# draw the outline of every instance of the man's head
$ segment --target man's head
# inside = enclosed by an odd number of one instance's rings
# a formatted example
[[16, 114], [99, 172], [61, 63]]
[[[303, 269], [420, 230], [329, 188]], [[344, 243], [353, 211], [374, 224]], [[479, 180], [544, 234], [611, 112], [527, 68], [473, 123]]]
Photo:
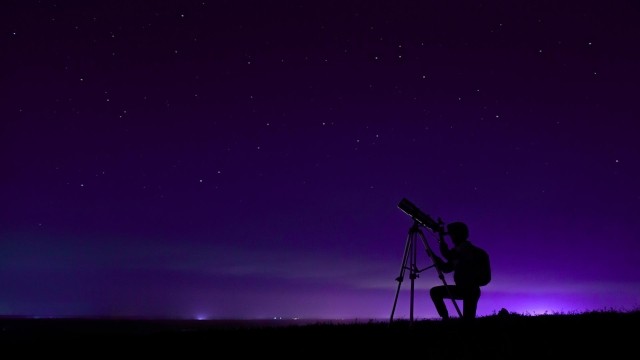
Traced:
[[469, 231], [467, 225], [462, 222], [453, 222], [447, 225], [447, 232], [452, 240], [454, 244], [458, 244], [468, 239], [469, 235]]

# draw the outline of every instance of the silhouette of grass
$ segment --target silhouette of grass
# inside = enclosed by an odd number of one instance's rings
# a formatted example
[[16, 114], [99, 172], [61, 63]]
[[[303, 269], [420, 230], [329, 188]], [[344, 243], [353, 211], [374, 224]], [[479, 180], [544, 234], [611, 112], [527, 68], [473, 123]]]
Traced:
[[609, 358], [618, 354], [627, 356], [637, 354], [637, 329], [640, 324], [640, 310], [625, 311], [603, 310], [580, 313], [531, 315], [511, 313], [504, 309], [493, 315], [480, 317], [470, 322], [455, 318], [448, 321], [432, 320], [361, 321], [345, 322], [318, 321], [313, 323], [274, 325], [270, 323], [224, 322], [109, 319], [0, 319], [0, 340], [3, 348], [13, 347], [21, 349], [23, 355], [31, 351], [62, 352], [68, 355], [75, 351], [86, 348], [116, 353], [125, 351], [129, 354], [136, 352], [148, 355], [155, 353], [165, 355], [175, 352], [183, 358], [206, 351], [212, 354], [222, 351], [232, 351], [235, 356], [275, 355], [336, 356], [340, 354], [383, 355], [415, 354], [422, 358], [433, 359], [548, 357], [605, 356]]

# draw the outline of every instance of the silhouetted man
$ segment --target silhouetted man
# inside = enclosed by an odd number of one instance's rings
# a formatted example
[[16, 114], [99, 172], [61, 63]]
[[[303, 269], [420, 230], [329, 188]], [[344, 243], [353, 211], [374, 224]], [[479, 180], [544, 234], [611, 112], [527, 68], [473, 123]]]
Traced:
[[484, 250], [474, 245], [468, 240], [469, 232], [467, 225], [461, 222], [452, 222], [447, 227], [447, 232], [453, 243], [454, 247], [450, 249], [444, 239], [444, 233], [440, 238], [439, 247], [441, 255], [447, 260], [446, 262], [432, 252], [431, 254], [436, 266], [444, 273], [454, 272], [453, 276], [455, 285], [447, 285], [435, 286], [430, 289], [430, 296], [440, 317], [445, 320], [450, 318], [444, 299], [451, 298], [463, 301], [463, 309], [462, 313], [463, 319], [469, 320], [476, 317], [477, 304], [481, 295], [480, 287], [488, 284], [491, 279], [491, 273], [488, 255]]

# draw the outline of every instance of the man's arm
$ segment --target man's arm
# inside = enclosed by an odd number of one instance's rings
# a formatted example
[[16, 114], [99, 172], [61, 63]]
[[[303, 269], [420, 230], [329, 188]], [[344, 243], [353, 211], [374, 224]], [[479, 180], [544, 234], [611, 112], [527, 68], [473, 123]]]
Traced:
[[439, 246], [440, 252], [444, 258], [450, 261], [452, 256], [452, 252], [449, 248], [447, 244], [443, 238], [442, 237], [439, 241]]
[[453, 271], [453, 264], [450, 262], [446, 262], [436, 255], [429, 249], [426, 250], [433, 261], [436, 267], [443, 272], [448, 273], [452, 271]]

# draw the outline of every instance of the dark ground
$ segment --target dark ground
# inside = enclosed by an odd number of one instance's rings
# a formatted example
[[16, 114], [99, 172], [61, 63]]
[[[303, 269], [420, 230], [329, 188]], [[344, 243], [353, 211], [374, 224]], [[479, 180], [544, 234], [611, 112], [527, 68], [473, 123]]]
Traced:
[[103, 356], [154, 355], [186, 357], [255, 356], [301, 357], [358, 355], [391, 356], [414, 354], [422, 359], [511, 358], [538, 358], [542, 356], [553, 358], [573, 358], [577, 356], [606, 356], [607, 360], [614, 356], [637, 357], [640, 346], [638, 331], [640, 323], [640, 311], [627, 312], [596, 312], [568, 315], [549, 315], [529, 316], [505, 313], [477, 318], [473, 323], [466, 323], [458, 319], [442, 322], [438, 320], [347, 322], [309, 322], [305, 323], [229, 321], [101, 319], [44, 319], [0, 318], [0, 345], [7, 351], [19, 350], [21, 356], [31, 355]]

